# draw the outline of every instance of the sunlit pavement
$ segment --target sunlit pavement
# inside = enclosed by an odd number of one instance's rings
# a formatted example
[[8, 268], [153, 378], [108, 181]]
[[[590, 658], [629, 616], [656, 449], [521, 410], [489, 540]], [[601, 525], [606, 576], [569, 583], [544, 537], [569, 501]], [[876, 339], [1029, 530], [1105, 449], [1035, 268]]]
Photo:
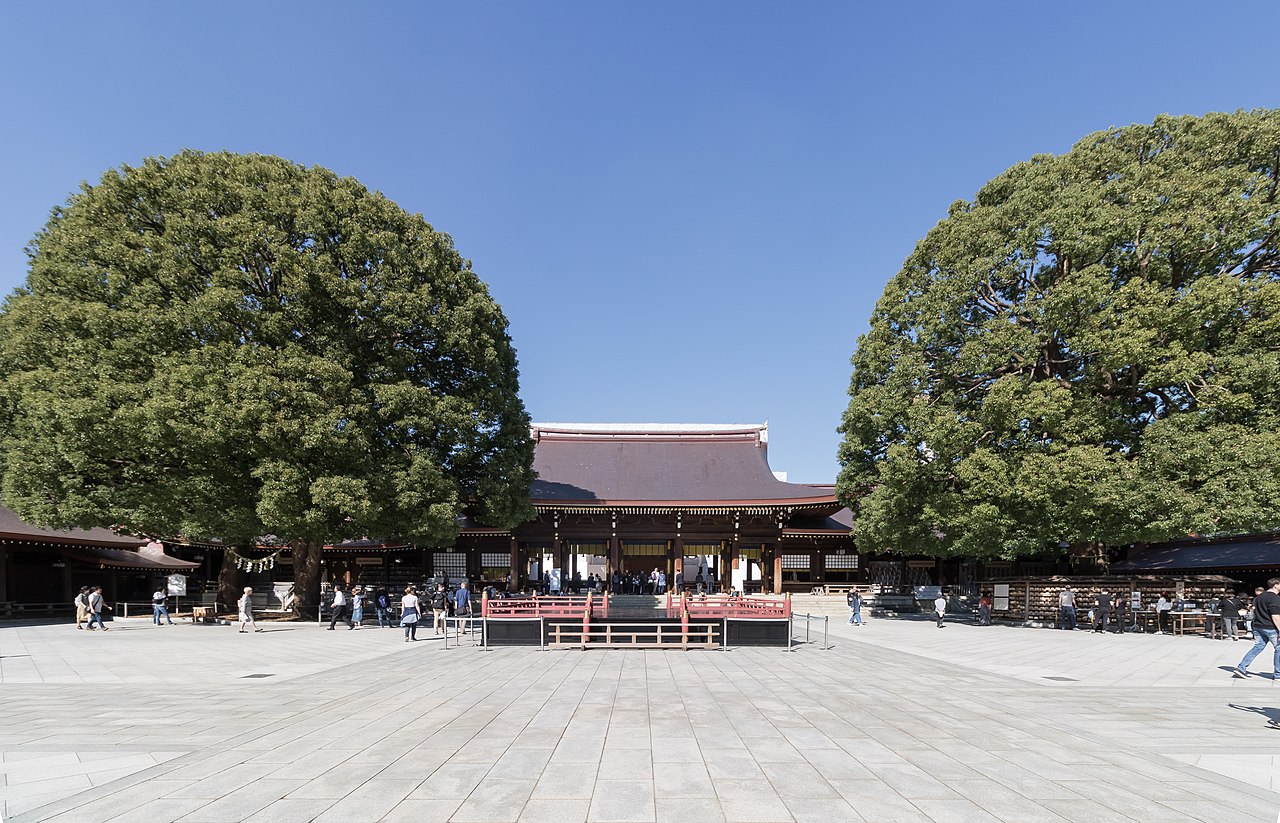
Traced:
[[[447, 648], [438, 639], [406, 644], [398, 629], [324, 630], [314, 624], [264, 624], [264, 633], [242, 635], [229, 626], [164, 625], [130, 619], [93, 634], [66, 625], [0, 626], [0, 795], [7, 820], [110, 821], [415, 821], [861, 821], [1169, 821], [1275, 820], [1280, 806], [1280, 685], [1263, 676], [1233, 681], [1228, 671], [1250, 645], [1191, 637], [1100, 635], [953, 623], [941, 631], [927, 621], [873, 620], [862, 630], [832, 621], [829, 650], [817, 641], [797, 649], [665, 652]], [[1255, 672], [1269, 667], [1270, 649], [1254, 662]]]

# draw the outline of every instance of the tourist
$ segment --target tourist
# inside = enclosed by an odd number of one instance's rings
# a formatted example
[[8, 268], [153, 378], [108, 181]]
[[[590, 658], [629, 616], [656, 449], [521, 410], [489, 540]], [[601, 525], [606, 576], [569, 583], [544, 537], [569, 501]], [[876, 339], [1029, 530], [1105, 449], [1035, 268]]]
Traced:
[[617, 570], [615, 570], [611, 573], [610, 580], [610, 591], [614, 594], [623, 594], [622, 584], [622, 580]]
[[375, 601], [375, 605], [379, 627], [391, 627], [390, 614], [390, 606], [388, 596], [385, 588], [379, 587], [376, 594]]
[[861, 609], [862, 605], [862, 597], [857, 589], [851, 589], [847, 594], [847, 604], [850, 611], [849, 624], [861, 627], [862, 625]]
[[90, 589], [88, 586], [82, 586], [79, 593], [73, 601], [76, 611], [76, 627], [79, 631], [84, 629], [84, 624], [88, 618], [88, 612]]
[[1254, 644], [1234, 670], [1233, 676], [1239, 678], [1248, 677], [1248, 666], [1270, 642], [1273, 648], [1273, 666], [1272, 685], [1280, 685], [1280, 625], [1280, 577], [1269, 579], [1265, 590], [1254, 601]]
[[1154, 607], [1157, 614], [1157, 625], [1159, 633], [1171, 634], [1171, 613], [1173, 609], [1172, 595], [1167, 592], [1162, 592]]
[[1112, 605], [1111, 594], [1104, 591], [1098, 593], [1095, 597], [1094, 618], [1093, 633], [1104, 633], [1108, 632], [1109, 617]]
[[400, 624], [404, 628], [405, 642], [416, 641], [416, 632], [421, 614], [421, 609], [414, 585], [408, 585], [402, 598], [401, 607], [401, 617]]
[[254, 632], [259, 632], [263, 631], [261, 628], [257, 627], [253, 617], [252, 587], [245, 587], [241, 598], [237, 601], [238, 613], [238, 619], [240, 623], [239, 633], [245, 633], [248, 626], [253, 626]]
[[163, 616], [169, 625], [174, 625], [166, 609], [166, 600], [167, 594], [162, 584], [152, 595], [153, 613], [154, 624], [158, 626], [161, 625], [161, 616]]
[[991, 600], [987, 593], [983, 593], [980, 598], [979, 603], [979, 625], [984, 626], [991, 626]]
[[109, 630], [104, 625], [102, 613], [104, 609], [111, 611], [112, 607], [106, 604], [102, 592], [102, 586], [96, 586], [91, 591], [88, 598], [88, 626], [90, 630], [94, 629], [94, 622], [105, 631]]
[[944, 595], [940, 592], [934, 603], [934, 609], [937, 619], [937, 628], [945, 628], [944, 617], [947, 605], [947, 601]]
[[677, 567], [674, 573], [673, 586], [673, 591], [678, 595], [682, 594], [684, 585], [683, 562], [681, 562]]
[[[469, 618], [472, 610], [472, 599], [468, 581], [463, 580], [460, 587], [455, 593], [454, 600], [455, 607], [454, 611], [455, 617], [462, 618]], [[466, 633], [466, 627], [464, 623], [461, 630]]]
[[1128, 620], [1129, 599], [1125, 592], [1117, 591], [1113, 596], [1112, 600], [1116, 627], [1116, 633], [1121, 634], [1125, 633]]
[[328, 630], [334, 630], [337, 622], [341, 620], [347, 624], [349, 630], [354, 629], [354, 624], [350, 618], [348, 599], [343, 584], [339, 583], [334, 585], [331, 620]]
[[448, 594], [443, 583], [439, 583], [430, 597], [430, 606], [433, 612], [433, 627], [435, 635], [445, 635], [445, 622], [448, 612]]
[[695, 578], [695, 585], [698, 593], [703, 595], [705, 588], [705, 577], [700, 569]]
[[1225, 592], [1218, 602], [1219, 617], [1223, 636], [1219, 639], [1225, 640], [1229, 637], [1234, 641], [1238, 641], [1237, 630], [1237, 625], [1240, 615], [1240, 605], [1231, 592]]
[[1253, 597], [1246, 602], [1242, 602], [1242, 606], [1245, 610], [1246, 616], [1245, 620], [1246, 624], [1245, 628], [1249, 635], [1250, 639], [1254, 639], [1253, 630], [1253, 625], [1254, 607], [1258, 598], [1265, 590], [1261, 587], [1255, 588]]
[[358, 586], [353, 588], [351, 596], [351, 621], [356, 629], [362, 628], [363, 613], [364, 605], [363, 589]]
[[665, 571], [658, 570], [657, 575], [657, 589], [656, 594], [662, 595], [666, 593], [667, 587], [667, 577]]
[[1069, 584], [1060, 594], [1060, 628], [1068, 630], [1075, 630], [1076, 624], [1075, 596]]

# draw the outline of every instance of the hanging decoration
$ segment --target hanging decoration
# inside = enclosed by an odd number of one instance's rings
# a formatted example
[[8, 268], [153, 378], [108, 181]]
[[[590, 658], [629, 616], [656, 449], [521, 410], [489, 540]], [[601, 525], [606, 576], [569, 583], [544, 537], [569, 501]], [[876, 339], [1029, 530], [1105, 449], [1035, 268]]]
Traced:
[[275, 568], [277, 559], [286, 549], [279, 549], [262, 558], [250, 558], [240, 554], [234, 548], [228, 547], [225, 550], [228, 556], [234, 563], [236, 569], [254, 573], [258, 573]]

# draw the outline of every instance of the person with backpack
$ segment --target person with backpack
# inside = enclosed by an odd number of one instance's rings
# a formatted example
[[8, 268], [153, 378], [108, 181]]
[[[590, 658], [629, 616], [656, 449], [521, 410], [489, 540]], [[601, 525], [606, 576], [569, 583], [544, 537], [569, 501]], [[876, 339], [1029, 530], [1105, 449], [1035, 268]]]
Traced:
[[391, 627], [391, 623], [389, 614], [390, 606], [388, 596], [385, 589], [379, 588], [376, 593], [375, 604], [378, 622], [379, 627]]
[[433, 627], [435, 635], [445, 635], [445, 621], [448, 611], [448, 596], [443, 583], [438, 583], [435, 591], [430, 594], [429, 603], [433, 613]]
[[863, 625], [861, 616], [862, 598], [857, 589], [851, 589], [847, 594], [846, 598], [850, 613], [849, 624], [861, 627]]
[[166, 606], [167, 593], [162, 583], [152, 595], [153, 611], [153, 620], [155, 625], [160, 626], [162, 615], [169, 625], [174, 625], [167, 611]]

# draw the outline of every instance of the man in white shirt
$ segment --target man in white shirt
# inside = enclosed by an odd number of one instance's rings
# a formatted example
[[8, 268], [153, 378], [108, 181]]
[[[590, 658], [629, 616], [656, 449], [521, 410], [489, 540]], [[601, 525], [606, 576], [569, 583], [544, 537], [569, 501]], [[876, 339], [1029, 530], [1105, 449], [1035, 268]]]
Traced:
[[934, 609], [937, 619], [937, 628], [945, 628], [944, 617], [947, 605], [947, 601], [944, 595], [940, 592], [939, 596], [934, 600]]
[[1074, 593], [1069, 585], [1060, 594], [1060, 627], [1069, 630], [1076, 630], [1076, 615]]
[[342, 619], [347, 625], [349, 630], [354, 629], [354, 624], [351, 619], [349, 609], [348, 600], [342, 584], [336, 584], [334, 588], [332, 607], [332, 616], [330, 625], [327, 630], [334, 630], [337, 622]]

